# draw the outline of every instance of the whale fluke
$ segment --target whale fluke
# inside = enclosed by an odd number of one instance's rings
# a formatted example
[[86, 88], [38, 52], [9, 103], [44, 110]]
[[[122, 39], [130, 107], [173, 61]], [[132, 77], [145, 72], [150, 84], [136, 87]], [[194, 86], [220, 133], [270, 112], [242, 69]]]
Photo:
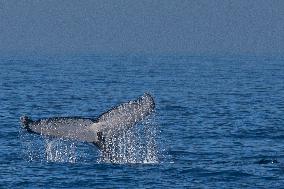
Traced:
[[22, 116], [20, 119], [23, 128], [27, 130], [28, 132], [43, 135], [54, 137], [65, 138], [87, 142], [95, 143], [101, 150], [104, 147], [105, 138], [112, 136], [120, 130], [128, 129], [144, 119], [154, 111], [155, 105], [153, 97], [150, 94], [146, 93], [144, 95], [135, 100], [124, 103], [114, 107], [100, 115], [98, 118], [72, 117], [58, 117], [44, 118], [34, 121], [27, 116]]

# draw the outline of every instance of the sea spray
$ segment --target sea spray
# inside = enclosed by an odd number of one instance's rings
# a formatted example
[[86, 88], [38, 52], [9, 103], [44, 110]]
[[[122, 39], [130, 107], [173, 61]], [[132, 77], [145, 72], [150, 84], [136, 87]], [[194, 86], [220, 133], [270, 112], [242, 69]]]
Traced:
[[65, 141], [62, 139], [50, 139], [46, 138], [45, 141], [45, 157], [47, 162], [64, 162], [75, 163], [77, 159], [76, 148], [75, 142]]
[[159, 163], [159, 154], [160, 156], [159, 148], [157, 142], [157, 124], [155, 124], [153, 117], [145, 120], [141, 123], [127, 130], [122, 130], [107, 139], [104, 149], [102, 150], [99, 158], [97, 163], [105, 163], [126, 164], [147, 163], [152, 164]]

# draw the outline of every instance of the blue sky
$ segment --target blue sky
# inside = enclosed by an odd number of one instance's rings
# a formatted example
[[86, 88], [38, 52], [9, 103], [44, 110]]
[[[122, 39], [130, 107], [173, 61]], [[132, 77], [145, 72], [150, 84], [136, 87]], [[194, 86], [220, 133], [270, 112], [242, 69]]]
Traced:
[[7, 53], [112, 53], [149, 53], [156, 54], [175, 53], [193, 55], [213, 54], [222, 55], [283, 55], [284, 51], [284, 1], [262, 0], [234, 0], [230, 1], [222, 0], [200, 0], [196, 1], [186, 0], [164, 0], [156, 1], [118, 0], [108, 1], [104, 0], [94, 1], [75, 1], [71, 0], [61, 1], [27, 1], [1, 0], [0, 5], [0, 53]]

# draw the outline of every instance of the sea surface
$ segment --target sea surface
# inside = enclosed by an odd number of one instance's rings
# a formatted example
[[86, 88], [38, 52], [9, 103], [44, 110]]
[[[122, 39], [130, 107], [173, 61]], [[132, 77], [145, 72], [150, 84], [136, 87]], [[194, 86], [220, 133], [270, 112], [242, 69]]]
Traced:
[[[87, 55], [45, 56], [36, 55], [32, 56], [0, 56], [0, 188], [284, 188], [284, 59], [252, 56], [242, 57], [237, 56], [225, 57], [163, 55], [159, 56], [141, 55]], [[114, 162], [103, 158], [99, 150], [92, 144], [31, 134], [22, 129], [19, 119], [21, 115], [27, 115], [36, 120], [43, 117], [64, 116], [96, 117], [116, 105], [136, 99], [146, 92], [150, 93], [155, 99], [156, 107], [154, 114], [132, 128], [131, 133], [118, 143], [123, 150], [114, 152]]]

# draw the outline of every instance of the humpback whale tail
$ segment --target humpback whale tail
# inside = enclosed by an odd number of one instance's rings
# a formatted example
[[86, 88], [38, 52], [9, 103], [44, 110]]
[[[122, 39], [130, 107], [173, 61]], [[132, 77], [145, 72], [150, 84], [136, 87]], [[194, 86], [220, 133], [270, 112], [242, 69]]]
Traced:
[[96, 144], [102, 150], [106, 140], [105, 139], [112, 136], [120, 130], [124, 130], [130, 128], [142, 120], [153, 112], [155, 107], [155, 103], [153, 98], [150, 94], [146, 93], [144, 95], [135, 100], [124, 103], [114, 107], [102, 114], [96, 119], [91, 118], [77, 117], [60, 117], [44, 118], [34, 121], [30, 118], [26, 116], [22, 116], [20, 119], [23, 128], [32, 133], [49, 136], [63, 138], [67, 138], [86, 142], [90, 142]]

